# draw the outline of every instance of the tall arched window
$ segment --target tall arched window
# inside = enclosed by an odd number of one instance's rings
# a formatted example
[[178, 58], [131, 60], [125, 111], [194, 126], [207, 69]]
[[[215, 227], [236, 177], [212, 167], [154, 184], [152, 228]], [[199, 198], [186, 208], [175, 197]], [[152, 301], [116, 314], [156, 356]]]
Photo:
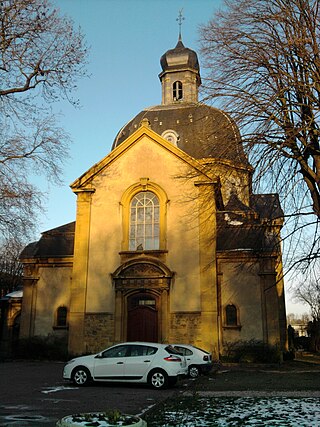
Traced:
[[176, 100], [181, 100], [183, 98], [183, 94], [182, 83], [181, 81], [177, 81], [173, 83], [173, 99]]
[[155, 250], [159, 249], [160, 239], [159, 214], [159, 199], [153, 192], [147, 191], [137, 193], [132, 199], [130, 206], [129, 246], [129, 250], [133, 251], [138, 250]]

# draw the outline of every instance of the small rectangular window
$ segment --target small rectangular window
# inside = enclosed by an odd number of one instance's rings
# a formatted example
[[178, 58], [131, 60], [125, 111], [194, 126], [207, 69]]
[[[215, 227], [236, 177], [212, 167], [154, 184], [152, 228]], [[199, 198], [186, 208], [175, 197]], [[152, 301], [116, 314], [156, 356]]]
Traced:
[[61, 307], [58, 307], [56, 315], [56, 326], [59, 327], [67, 327], [67, 316], [68, 312], [67, 307], [63, 306], [59, 306]]

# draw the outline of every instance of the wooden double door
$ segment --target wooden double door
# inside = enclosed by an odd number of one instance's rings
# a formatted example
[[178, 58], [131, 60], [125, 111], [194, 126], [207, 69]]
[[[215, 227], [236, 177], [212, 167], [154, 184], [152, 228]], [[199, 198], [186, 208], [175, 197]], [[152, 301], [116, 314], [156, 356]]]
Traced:
[[158, 303], [157, 298], [153, 295], [146, 292], [132, 295], [128, 299], [127, 330], [127, 337], [128, 341], [137, 341], [158, 342]]

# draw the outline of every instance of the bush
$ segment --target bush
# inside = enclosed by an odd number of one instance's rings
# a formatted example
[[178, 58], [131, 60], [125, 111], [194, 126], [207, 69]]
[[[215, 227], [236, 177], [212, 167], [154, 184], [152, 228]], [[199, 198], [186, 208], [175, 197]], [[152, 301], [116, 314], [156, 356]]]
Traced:
[[231, 343], [226, 343], [224, 347], [226, 352], [221, 356], [221, 361], [227, 362], [242, 363], [276, 363], [280, 362], [280, 358], [281, 354], [277, 346], [272, 346], [261, 341], [253, 340], [247, 341], [239, 341]]
[[28, 338], [23, 338], [19, 340], [13, 354], [15, 358], [27, 359], [48, 360], [68, 360], [68, 343], [66, 337], [59, 337], [52, 335], [47, 336], [36, 336]]

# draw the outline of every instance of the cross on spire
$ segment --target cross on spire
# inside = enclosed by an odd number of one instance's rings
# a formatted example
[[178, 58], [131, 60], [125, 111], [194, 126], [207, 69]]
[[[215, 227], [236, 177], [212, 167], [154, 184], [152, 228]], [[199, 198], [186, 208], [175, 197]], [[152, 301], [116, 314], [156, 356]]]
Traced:
[[181, 31], [182, 21], [185, 20], [185, 19], [182, 14], [183, 10], [184, 9], [180, 9], [179, 12], [178, 18], [176, 18], [176, 21], [178, 21], [179, 29], [179, 39], [181, 42]]

